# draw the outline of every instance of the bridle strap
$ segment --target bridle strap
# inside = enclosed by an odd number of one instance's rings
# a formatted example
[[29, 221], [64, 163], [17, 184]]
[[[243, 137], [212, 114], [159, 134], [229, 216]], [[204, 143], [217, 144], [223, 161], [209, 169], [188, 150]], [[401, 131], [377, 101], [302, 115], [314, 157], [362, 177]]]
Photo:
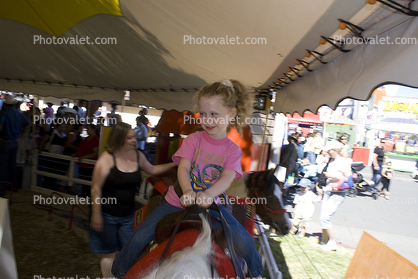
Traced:
[[[262, 205], [266, 212], [270, 213], [271, 214], [281, 214], [286, 213], [286, 209], [271, 210], [266, 204], [262, 203]], [[253, 189], [255, 195], [257, 199], [260, 199], [260, 197], [257, 190]]]
[[208, 215], [204, 209], [199, 207], [199, 206], [195, 204], [191, 206], [186, 208], [181, 216], [180, 220], [178, 221], [174, 230], [170, 237], [170, 238], [160, 258], [158, 265], [160, 265], [165, 258], [166, 255], [169, 249], [182, 222], [187, 215], [191, 211], [202, 213], [204, 214], [207, 220], [209, 220]]
[[159, 261], [158, 266], [162, 263], [165, 258], [166, 255], [178, 230], [180, 225], [184, 219], [188, 212], [189, 211], [185, 210], [180, 219], [177, 223], [175, 228], [172, 234], [171, 235], [169, 240], [161, 256]]

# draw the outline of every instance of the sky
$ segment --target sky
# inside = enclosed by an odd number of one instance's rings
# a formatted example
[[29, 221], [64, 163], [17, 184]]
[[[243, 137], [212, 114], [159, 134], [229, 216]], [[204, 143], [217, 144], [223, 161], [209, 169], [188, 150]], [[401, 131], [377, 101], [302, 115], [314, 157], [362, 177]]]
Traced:
[[418, 89], [408, 87], [404, 86], [394, 85], [385, 85], [384, 87], [386, 91], [387, 96], [392, 96], [408, 98], [418, 98]]

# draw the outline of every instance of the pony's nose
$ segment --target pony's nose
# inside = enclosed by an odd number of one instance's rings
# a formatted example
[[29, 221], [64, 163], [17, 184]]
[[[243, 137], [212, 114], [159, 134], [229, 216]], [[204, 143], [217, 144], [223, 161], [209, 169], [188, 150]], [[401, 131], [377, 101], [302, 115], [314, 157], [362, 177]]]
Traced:
[[291, 225], [287, 223], [283, 225], [284, 233], [287, 234], [291, 229]]

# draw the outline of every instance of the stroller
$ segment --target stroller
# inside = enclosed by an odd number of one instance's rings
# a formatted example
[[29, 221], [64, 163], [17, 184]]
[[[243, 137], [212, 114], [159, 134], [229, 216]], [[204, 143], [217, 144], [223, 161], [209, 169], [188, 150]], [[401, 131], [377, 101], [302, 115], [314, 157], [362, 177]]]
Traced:
[[416, 162], [415, 169], [412, 173], [411, 176], [412, 178], [418, 180], [418, 159]]
[[350, 197], [356, 197], [359, 192], [365, 192], [367, 191], [371, 193], [371, 197], [376, 200], [379, 196], [378, 191], [375, 187], [373, 181], [367, 180], [363, 177], [360, 171], [364, 169], [365, 167], [364, 163], [360, 161], [361, 162], [353, 162], [352, 164], [353, 180], [353, 187], [349, 189], [348, 190], [347, 195]]

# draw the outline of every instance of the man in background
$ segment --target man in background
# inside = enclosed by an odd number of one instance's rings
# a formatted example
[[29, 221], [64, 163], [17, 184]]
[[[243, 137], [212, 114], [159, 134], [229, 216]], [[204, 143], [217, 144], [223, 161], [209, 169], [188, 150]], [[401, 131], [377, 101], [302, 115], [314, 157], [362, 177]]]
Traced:
[[283, 146], [281, 150], [280, 161], [280, 165], [284, 167], [286, 167], [286, 177], [290, 176], [291, 174], [295, 172], [296, 162], [298, 158], [298, 146], [297, 148], [298, 135], [296, 133], [289, 135], [288, 140], [289, 144]]
[[[18, 188], [16, 184], [17, 180], [17, 156], [18, 144], [17, 140], [21, 134], [25, 133], [30, 127], [30, 122], [25, 116], [14, 108], [15, 103], [14, 96], [8, 95], [5, 100], [3, 108], [0, 112], [0, 181], [4, 181], [12, 183], [14, 188]], [[5, 194], [8, 187], [6, 184], [0, 184], [0, 196]]]
[[148, 129], [145, 123], [144, 122], [144, 117], [142, 116], [138, 116], [136, 119], [137, 125], [134, 130], [135, 134], [135, 137], [137, 141], [137, 149], [143, 152], [145, 148], [146, 141], [148, 136]]
[[54, 103], [48, 102], [47, 101], [47, 106], [44, 110], [45, 116], [45, 118], [48, 124], [51, 124], [54, 117], [54, 109], [52, 108], [53, 104]]

